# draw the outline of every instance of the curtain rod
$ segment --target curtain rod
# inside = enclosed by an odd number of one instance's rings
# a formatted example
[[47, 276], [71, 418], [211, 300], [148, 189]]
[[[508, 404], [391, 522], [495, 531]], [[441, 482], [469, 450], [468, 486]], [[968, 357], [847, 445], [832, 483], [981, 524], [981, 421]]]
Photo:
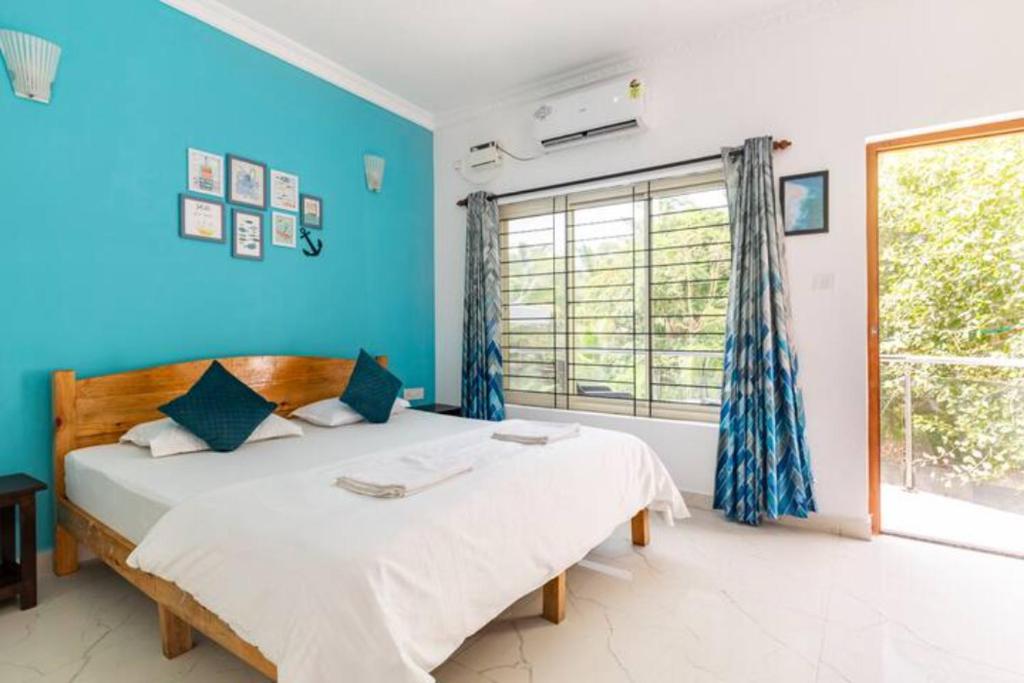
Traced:
[[[691, 165], [720, 159], [722, 154], [713, 154], [694, 158], [625, 171], [558, 183], [537, 187], [496, 194], [489, 194], [488, 199], [495, 200], [515, 196], [579, 185], [646, 173], [682, 166]], [[772, 142], [775, 151], [788, 149], [792, 144], [791, 140], [783, 139]], [[468, 198], [464, 198], [456, 202], [458, 206], [466, 207]]]

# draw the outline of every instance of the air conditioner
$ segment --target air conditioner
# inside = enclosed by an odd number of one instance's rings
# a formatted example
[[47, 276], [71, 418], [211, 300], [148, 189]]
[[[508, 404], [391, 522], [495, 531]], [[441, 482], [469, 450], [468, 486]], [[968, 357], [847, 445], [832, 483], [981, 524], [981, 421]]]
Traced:
[[535, 139], [546, 149], [556, 149], [604, 138], [616, 134], [639, 130], [643, 128], [644, 88], [640, 79], [630, 76], [623, 76], [557, 95], [538, 103], [533, 114]]

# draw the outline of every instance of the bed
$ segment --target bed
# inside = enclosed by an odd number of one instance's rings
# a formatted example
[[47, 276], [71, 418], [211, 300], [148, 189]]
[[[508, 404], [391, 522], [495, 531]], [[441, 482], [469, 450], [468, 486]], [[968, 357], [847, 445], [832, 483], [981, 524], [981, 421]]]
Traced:
[[[188, 390], [210, 363], [205, 360], [82, 379], [67, 369], [53, 373], [54, 481], [58, 500], [54, 571], [62, 576], [76, 571], [80, 543], [157, 602], [163, 653], [172, 658], [192, 648], [192, 628], [200, 631], [273, 680], [322, 681], [344, 669], [350, 680], [429, 681], [429, 674], [458, 644], [522, 595], [541, 587], [544, 617], [557, 624], [565, 616], [565, 571], [618, 525], [630, 517], [634, 544], [649, 543], [649, 504], [670, 518], [685, 516], [685, 508], [660, 462], [640, 441], [619, 433], [587, 430], [567, 445], [537, 448], [485, 441], [490, 424], [408, 410], [383, 425], [360, 424], [327, 430], [303, 423], [303, 437], [248, 444], [231, 454], [203, 453], [154, 460], [139, 447], [117, 444], [118, 437], [134, 425], [161, 417], [156, 407]], [[416, 447], [443, 450], [457, 444], [486, 444], [487, 454], [471, 474], [408, 499], [381, 502], [327, 486], [338, 463]], [[354, 367], [354, 360], [287, 356], [252, 356], [218, 359], [229, 371], [278, 406], [284, 416], [303, 404], [341, 394]]]

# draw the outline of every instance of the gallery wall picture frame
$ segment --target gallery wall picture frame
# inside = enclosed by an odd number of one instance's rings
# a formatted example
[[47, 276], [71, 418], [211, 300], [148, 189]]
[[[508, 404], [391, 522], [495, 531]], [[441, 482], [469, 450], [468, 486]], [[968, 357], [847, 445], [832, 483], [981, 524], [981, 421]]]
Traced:
[[262, 210], [266, 208], [268, 185], [266, 164], [239, 156], [228, 154], [227, 159], [227, 193], [229, 202]]
[[785, 236], [829, 233], [829, 172], [824, 170], [787, 176], [779, 178], [780, 203]]
[[233, 209], [232, 216], [232, 257], [248, 260], [263, 260], [264, 252], [263, 221], [263, 214], [241, 209]]
[[318, 229], [323, 228], [323, 206], [322, 199], [316, 196], [305, 194], [300, 195], [300, 222], [303, 227]]
[[297, 216], [293, 214], [282, 213], [274, 211], [271, 215], [271, 225], [272, 245], [281, 247], [296, 248], [297, 244]]
[[224, 183], [225, 175], [224, 156], [194, 148], [187, 148], [187, 169], [188, 175], [187, 188], [190, 193], [203, 194], [223, 198], [225, 194]]
[[270, 202], [271, 208], [295, 213], [299, 212], [299, 176], [275, 169], [270, 169]]
[[225, 243], [225, 208], [223, 203], [217, 201], [180, 194], [179, 199], [179, 236], [183, 238], [220, 243]]

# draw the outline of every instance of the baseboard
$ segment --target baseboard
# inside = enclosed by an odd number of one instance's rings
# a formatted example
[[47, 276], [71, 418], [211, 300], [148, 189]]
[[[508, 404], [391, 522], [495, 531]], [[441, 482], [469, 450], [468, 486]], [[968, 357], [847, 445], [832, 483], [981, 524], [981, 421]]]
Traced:
[[[840, 536], [862, 540], [872, 540], [870, 517], [859, 518], [830, 515], [815, 514], [807, 519], [784, 517], [777, 520], [766, 521], [765, 524], [773, 524], [805, 530], [827, 533]], [[685, 491], [681, 491], [686, 504], [690, 507], [702, 510], [713, 510], [713, 497], [707, 494]]]

